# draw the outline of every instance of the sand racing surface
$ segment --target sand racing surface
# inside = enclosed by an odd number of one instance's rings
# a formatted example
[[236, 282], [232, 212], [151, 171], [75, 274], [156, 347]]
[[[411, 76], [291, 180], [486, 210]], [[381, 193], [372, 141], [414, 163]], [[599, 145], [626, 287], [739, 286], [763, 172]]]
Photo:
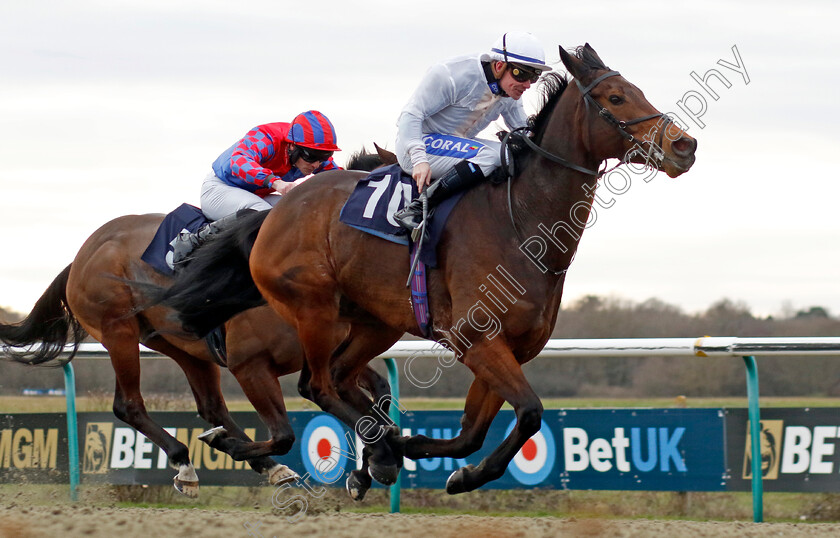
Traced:
[[201, 509], [115, 508], [93, 507], [67, 504], [33, 507], [11, 503], [0, 506], [0, 538], [21, 538], [48, 536], [113, 537], [153, 536], [197, 536], [212, 538], [299, 536], [389, 538], [396, 536], [418, 536], [439, 538], [496, 537], [608, 536], [615, 537], [681, 536], [702, 537], [737, 537], [780, 536], [791, 537], [840, 536], [840, 524], [721, 522], [702, 522], [669, 520], [499, 517], [483, 517], [464, 515], [355, 514], [339, 513], [308, 516], [295, 523], [289, 523], [286, 517], [266, 513], [242, 511], [218, 511]]

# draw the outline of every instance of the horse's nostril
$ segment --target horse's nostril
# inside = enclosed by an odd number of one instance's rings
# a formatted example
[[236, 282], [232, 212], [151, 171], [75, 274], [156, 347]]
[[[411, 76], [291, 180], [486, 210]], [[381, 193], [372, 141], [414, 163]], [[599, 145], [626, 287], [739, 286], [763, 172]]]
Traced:
[[686, 137], [682, 137], [672, 143], [672, 148], [675, 154], [682, 157], [685, 157], [693, 154], [696, 148], [696, 140], [692, 138]]

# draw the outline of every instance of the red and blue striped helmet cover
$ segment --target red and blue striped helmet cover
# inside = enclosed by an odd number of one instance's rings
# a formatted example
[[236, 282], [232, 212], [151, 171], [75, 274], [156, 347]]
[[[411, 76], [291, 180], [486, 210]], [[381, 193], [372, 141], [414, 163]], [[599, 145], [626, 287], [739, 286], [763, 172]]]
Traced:
[[327, 117], [318, 111], [313, 110], [302, 113], [295, 117], [286, 136], [286, 141], [300, 146], [323, 151], [341, 151], [337, 144], [337, 136], [333, 125]]

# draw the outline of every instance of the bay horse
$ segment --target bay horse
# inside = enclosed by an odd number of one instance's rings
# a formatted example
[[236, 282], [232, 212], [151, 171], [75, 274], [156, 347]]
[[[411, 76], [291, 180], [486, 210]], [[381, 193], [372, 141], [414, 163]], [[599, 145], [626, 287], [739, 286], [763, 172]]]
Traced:
[[[464, 458], [481, 447], [491, 422], [505, 401], [513, 407], [517, 421], [506, 439], [479, 464], [456, 469], [445, 483], [449, 494], [470, 491], [500, 477], [525, 442], [541, 428], [542, 405], [520, 367], [539, 353], [549, 338], [555, 324], [567, 272], [588, 221], [602, 163], [612, 158], [641, 163], [676, 177], [689, 170], [695, 159], [696, 140], [683, 132], [646, 100], [641, 90], [605, 65], [588, 43], [571, 54], [560, 48], [561, 59], [575, 84], [555, 72], [544, 76], [544, 103], [532, 123], [533, 138], [513, 132], [516, 172], [507, 189], [486, 182], [466, 192], [453, 211], [437, 249], [439, 268], [428, 270], [428, 292], [432, 321], [431, 338], [450, 348], [475, 376], [467, 394], [461, 432], [453, 439], [383, 435], [371, 440], [361, 436], [370, 455], [370, 475], [385, 485], [395, 482], [402, 453], [413, 459], [435, 457]], [[214, 310], [213, 301], [237, 293], [260, 293], [277, 313], [296, 329], [310, 373], [308, 392], [319, 406], [352, 427], [371, 416], [359, 409], [362, 396], [352, 380], [365, 365], [407, 332], [421, 337], [404, 283], [409, 261], [408, 250], [340, 223], [338, 215], [362, 174], [338, 170], [315, 178], [280, 202], [265, 218], [242, 223], [240, 233], [258, 231], [252, 250], [244, 249], [225, 239], [200, 249], [195, 261], [168, 290], [162, 290], [151, 300], [177, 309], [184, 328], [202, 334], [238, 310], [231, 304]], [[240, 265], [249, 264], [253, 281], [235, 291], [214, 282], [223, 282], [237, 247]]]
[[[206, 342], [185, 334], [166, 308], [155, 308], [138, 313], [139, 296], [124, 281], [135, 278], [165, 286], [171, 278], [158, 273], [139, 259], [165, 216], [161, 214], [123, 216], [104, 224], [85, 241], [71, 264], [56, 277], [24, 320], [18, 324], [0, 324], [0, 357], [31, 365], [55, 363], [67, 344], [77, 347], [87, 334], [103, 344], [109, 354], [116, 379], [113, 409], [115, 415], [144, 435], [167, 454], [170, 464], [179, 471], [174, 480], [175, 489], [190, 497], [198, 497], [198, 478], [189, 457], [189, 449], [151, 419], [146, 410], [140, 388], [140, 366], [139, 343], [172, 358], [185, 373], [201, 417], [215, 427], [198, 437], [211, 446], [229, 454], [237, 461], [246, 460], [256, 472], [266, 474], [272, 486], [295, 480], [297, 473], [267, 456], [285, 454], [290, 450], [295, 438], [287, 416], [282, 392], [278, 377], [300, 371], [304, 363], [303, 352], [294, 330], [265, 305], [252, 308], [230, 319], [224, 326], [228, 368], [270, 432], [271, 440], [253, 443], [230, 417], [220, 386], [220, 368]], [[377, 146], [378, 156], [362, 151], [351, 156], [347, 167], [360, 170], [371, 170], [386, 161], [395, 163], [395, 157]], [[390, 394], [388, 383], [372, 369], [365, 369], [358, 382], [378, 398]], [[28, 349], [14, 351], [10, 346]]]

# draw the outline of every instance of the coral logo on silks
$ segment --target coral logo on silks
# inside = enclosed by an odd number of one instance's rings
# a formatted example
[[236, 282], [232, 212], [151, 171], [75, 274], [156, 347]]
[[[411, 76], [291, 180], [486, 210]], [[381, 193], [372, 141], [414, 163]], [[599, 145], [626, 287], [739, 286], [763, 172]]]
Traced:
[[[553, 468], [556, 457], [556, 449], [553, 434], [545, 422], [541, 420], [541, 429], [526, 442], [509, 464], [508, 470], [517, 481], [525, 485], [535, 485], [547, 479]], [[506, 430], [505, 437], [509, 436], [516, 424], [515, 418]]]
[[468, 159], [476, 156], [480, 150], [485, 145], [473, 140], [456, 137], [455, 136], [433, 133], [428, 135], [424, 136], [423, 140], [426, 147], [426, 152], [431, 155], [450, 157], [461, 159]]
[[344, 471], [348, 452], [348, 445], [344, 430], [339, 421], [329, 415], [318, 415], [309, 421], [304, 430], [301, 442], [301, 454], [304, 465], [310, 476], [323, 483], [334, 483], [340, 478]]

